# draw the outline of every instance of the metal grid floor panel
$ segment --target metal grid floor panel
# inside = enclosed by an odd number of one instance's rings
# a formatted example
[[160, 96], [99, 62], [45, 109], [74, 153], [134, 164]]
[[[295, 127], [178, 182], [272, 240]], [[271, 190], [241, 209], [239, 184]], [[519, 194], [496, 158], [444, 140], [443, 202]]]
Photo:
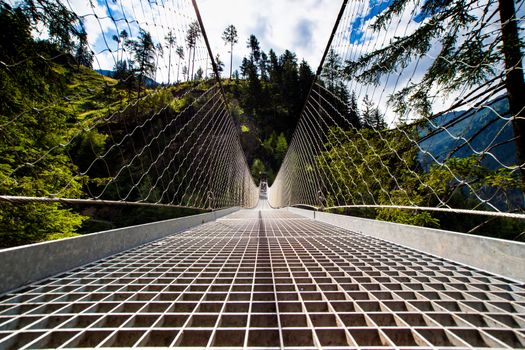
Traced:
[[54, 277], [5, 296], [0, 300], [0, 349], [25, 348], [133, 347], [272, 348], [322, 348], [326, 349], [361, 348], [478, 348], [483, 347], [520, 348], [525, 346], [525, 286], [498, 276], [374, 238], [354, 233], [282, 211], [242, 211], [222, 219]]

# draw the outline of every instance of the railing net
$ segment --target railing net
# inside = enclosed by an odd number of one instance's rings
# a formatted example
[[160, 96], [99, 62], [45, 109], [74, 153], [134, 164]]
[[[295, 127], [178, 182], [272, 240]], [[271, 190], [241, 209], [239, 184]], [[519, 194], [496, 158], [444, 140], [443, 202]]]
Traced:
[[[196, 14], [196, 6], [189, 0], [151, 1], [120, 1], [26, 0], [0, 3], [4, 17], [12, 20], [23, 14], [33, 41], [49, 44], [48, 54], [26, 53], [20, 47], [18, 55], [2, 55], [0, 66], [3, 76], [14, 84], [20, 84], [29, 64], [58, 72], [54, 75], [44, 75], [44, 79], [58, 78], [65, 87], [44, 98], [19, 98], [14, 106], [3, 106], [0, 115], [0, 133], [4, 137], [2, 166], [0, 170], [0, 192], [2, 200], [13, 202], [95, 202], [176, 206], [204, 209], [238, 206], [254, 207], [258, 199], [258, 190], [251, 176], [239, 139], [239, 129], [232, 117], [204, 36], [204, 29]], [[37, 130], [33, 133], [30, 128], [49, 128], [47, 134]], [[41, 143], [40, 137], [50, 138]]]
[[275, 207], [304, 206], [320, 209], [359, 208], [373, 218], [432, 226], [438, 226], [441, 213], [468, 213], [523, 218], [523, 133], [525, 94], [515, 87], [523, 88], [522, 54], [524, 7], [523, 2], [492, 1], [381, 0], [358, 2], [354, 1], [344, 2], [340, 15], [287, 154], [274, 183], [269, 190], [270, 204]]

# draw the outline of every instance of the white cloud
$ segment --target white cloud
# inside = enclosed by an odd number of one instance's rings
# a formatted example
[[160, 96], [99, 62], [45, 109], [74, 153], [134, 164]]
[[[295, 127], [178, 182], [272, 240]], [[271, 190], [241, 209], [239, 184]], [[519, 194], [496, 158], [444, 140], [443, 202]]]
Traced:
[[[110, 49], [114, 50], [113, 44], [111, 36], [106, 33], [115, 27], [113, 21], [108, 17], [106, 7], [102, 6], [95, 1], [77, 0], [71, 0], [67, 2], [73, 12], [74, 11], [79, 17], [83, 19], [85, 28], [88, 35], [88, 42], [91, 49], [96, 55], [94, 62], [94, 67], [96, 68], [111, 69], [116, 61], [111, 52], [105, 44], [104, 39], [107, 42]], [[104, 45], [100, 45], [99, 42], [104, 42]]]
[[[234, 67], [238, 67], [242, 58], [248, 54], [246, 42], [250, 34], [255, 34], [259, 39], [262, 49], [266, 51], [272, 48], [279, 54], [286, 49], [296, 52], [298, 59], [305, 58], [314, 69], [318, 66], [331, 32], [341, 5], [340, 1], [294, 0], [202, 0], [198, 3], [213, 51], [219, 53], [225, 62], [229, 62], [229, 49], [220, 38], [225, 27], [231, 24], [236, 26], [239, 36], [239, 42], [234, 48]], [[299, 29], [302, 23], [309, 23], [311, 31], [311, 42], [305, 43], [301, 42], [301, 33]]]

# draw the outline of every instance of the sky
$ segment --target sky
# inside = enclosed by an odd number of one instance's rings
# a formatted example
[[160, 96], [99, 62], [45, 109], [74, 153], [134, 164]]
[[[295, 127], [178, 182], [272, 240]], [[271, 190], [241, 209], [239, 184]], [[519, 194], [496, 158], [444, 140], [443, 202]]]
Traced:
[[[233, 59], [234, 70], [240, 66], [242, 58], [248, 55], [247, 40], [251, 34], [255, 34], [260, 43], [261, 49], [267, 52], [272, 49], [279, 55], [288, 49], [296, 53], [299, 61], [305, 59], [315, 71], [319, 64], [342, 4], [342, 0], [197, 0], [197, 1], [214, 56], [219, 53], [221, 61], [225, 64], [225, 75], [229, 73], [230, 49], [222, 39], [222, 33], [226, 27], [233, 24], [238, 31], [238, 43], [234, 46]], [[187, 27], [196, 17], [190, 0], [168, 0], [153, 2], [138, 0], [104, 1], [70, 0], [63, 2], [84, 19], [91, 48], [95, 53], [94, 69], [111, 70], [119, 58], [117, 52], [119, 48], [112, 37], [123, 29], [129, 31], [133, 39], [137, 37], [139, 27], [151, 33], [155, 42], [165, 42], [164, 38], [171, 27], [177, 32], [177, 45], [185, 46], [185, 32], [179, 29]], [[211, 67], [207, 62], [207, 52], [201, 40], [198, 45], [196, 64], [200, 67], [207, 66], [211, 73]], [[160, 60], [156, 81], [167, 82], [167, 60], [166, 55]], [[177, 67], [184, 65], [174, 62]]]
[[223, 30], [232, 23], [237, 29], [239, 36], [239, 42], [234, 48], [234, 67], [238, 67], [243, 57], [248, 54], [246, 42], [250, 34], [254, 34], [259, 39], [262, 49], [267, 52], [272, 47], [278, 55], [287, 49], [296, 52], [298, 59], [306, 59], [314, 71], [318, 66], [332, 30], [342, 2], [341, 0], [199, 0], [198, 4], [213, 52], [219, 54], [226, 67], [229, 63], [229, 48], [221, 38]]

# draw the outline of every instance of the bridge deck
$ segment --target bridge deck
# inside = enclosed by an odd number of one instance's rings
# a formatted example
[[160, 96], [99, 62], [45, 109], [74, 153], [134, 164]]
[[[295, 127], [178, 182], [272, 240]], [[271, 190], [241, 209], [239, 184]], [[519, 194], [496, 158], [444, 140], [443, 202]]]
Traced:
[[297, 216], [286, 211], [268, 210], [244, 210], [219, 220], [63, 274], [5, 296], [0, 302], [0, 348], [117, 347], [157, 347], [290, 348], [407, 347], [411, 348], [478, 347], [516, 348], [525, 346], [525, 285], [390, 243]]

